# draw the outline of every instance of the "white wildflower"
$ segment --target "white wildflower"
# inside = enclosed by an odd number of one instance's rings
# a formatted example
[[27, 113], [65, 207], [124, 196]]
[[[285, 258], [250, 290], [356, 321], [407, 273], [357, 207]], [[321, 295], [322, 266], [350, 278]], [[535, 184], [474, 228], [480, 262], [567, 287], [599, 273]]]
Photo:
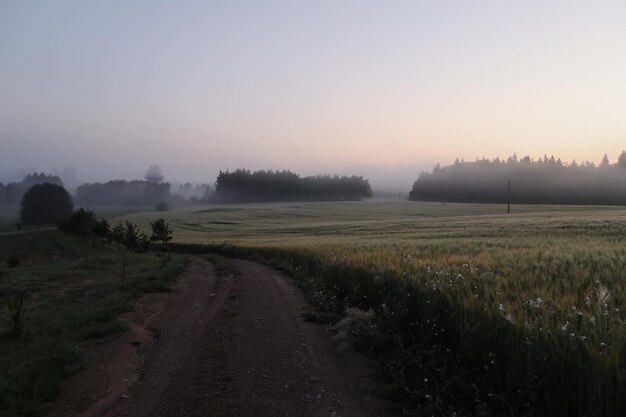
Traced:
[[610, 293], [606, 287], [601, 284], [598, 285], [597, 295], [597, 299], [599, 303], [604, 302], [609, 297]]

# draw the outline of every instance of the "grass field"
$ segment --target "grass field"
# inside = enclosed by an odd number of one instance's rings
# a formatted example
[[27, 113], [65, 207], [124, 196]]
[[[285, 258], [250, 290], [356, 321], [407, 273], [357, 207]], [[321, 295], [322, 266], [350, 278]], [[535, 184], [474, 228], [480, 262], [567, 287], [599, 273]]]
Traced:
[[[0, 234], [18, 231], [16, 224], [20, 219], [19, 211], [19, 207], [15, 206], [0, 205]], [[106, 207], [104, 208], [99, 208], [94, 210], [98, 217], [109, 218], [130, 213], [139, 212], [154, 209], [151, 207]], [[46, 225], [42, 226], [21, 226], [23, 230], [38, 230], [45, 229], [50, 230], [55, 228], [54, 225]]]
[[[120, 279], [121, 253], [111, 246], [91, 245], [55, 230], [14, 233], [0, 236], [0, 416], [40, 416], [41, 406], [56, 396], [64, 379], [83, 364], [86, 343], [126, 329], [125, 324], [116, 318], [119, 314], [132, 308], [134, 300], [145, 292], [167, 290], [170, 283], [186, 265], [186, 257], [176, 255], [166, 268], [161, 268], [161, 262], [153, 253], [129, 254], [127, 277], [123, 284]], [[13, 332], [12, 312], [6, 306], [17, 301], [25, 290], [21, 323], [23, 329], [20, 337]], [[10, 258], [17, 259], [17, 265], [9, 266]]]
[[[389, 395], [402, 403], [406, 414], [441, 415], [507, 415], [622, 416], [626, 406], [626, 209], [615, 207], [514, 206], [511, 215], [505, 215], [506, 206], [396, 202], [361, 202], [351, 203], [270, 204], [215, 206], [173, 211], [163, 214], [173, 227], [176, 242], [209, 245], [211, 250], [242, 256], [260, 256], [281, 267], [299, 280], [319, 308], [341, 312], [348, 308], [374, 312], [360, 315], [370, 322], [354, 328], [355, 344], [376, 358]], [[133, 221], [146, 225], [155, 213], [129, 215]]]

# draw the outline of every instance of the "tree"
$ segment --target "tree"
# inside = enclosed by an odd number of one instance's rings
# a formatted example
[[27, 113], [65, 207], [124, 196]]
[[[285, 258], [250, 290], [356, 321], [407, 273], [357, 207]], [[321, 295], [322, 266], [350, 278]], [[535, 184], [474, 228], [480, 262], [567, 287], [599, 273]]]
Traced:
[[154, 166], [150, 166], [146, 172], [145, 176], [145, 180], [150, 183], [158, 184], [162, 182], [164, 178], [161, 168], [157, 165], [152, 165]]
[[93, 232], [96, 236], [100, 238], [103, 245], [106, 240], [110, 241], [111, 235], [111, 231], [109, 223], [105, 219], [101, 219], [94, 224], [93, 228]]
[[619, 156], [618, 158], [617, 165], [619, 168], [626, 169], [626, 151], [623, 151]]
[[162, 218], [150, 223], [152, 228], [152, 234], [150, 238], [151, 241], [159, 242], [163, 253], [163, 266], [166, 262], [170, 258], [169, 253], [169, 246], [172, 239], [172, 232], [169, 228], [169, 224]]
[[150, 239], [145, 233], [141, 232], [138, 238], [138, 247], [141, 252], [148, 252], [150, 249], [151, 245], [151, 241]]
[[113, 240], [116, 241], [118, 252], [122, 243], [124, 232], [124, 226], [122, 222], [120, 221], [119, 223], [112, 228], [111, 233]]
[[123, 254], [122, 273], [122, 282], [125, 283], [126, 273], [127, 257], [127, 253], [132, 251], [137, 248], [140, 242], [140, 234], [139, 227], [127, 220], [126, 220], [121, 229], [121, 242], [124, 248]]
[[59, 228], [70, 234], [74, 234], [84, 239], [93, 234], [94, 232], [94, 228], [97, 222], [95, 214], [91, 209], [79, 208], [72, 212], [69, 216], [59, 222]]
[[607, 154], [605, 153], [602, 159], [600, 166], [602, 168], [608, 168], [610, 164], [610, 162]]
[[62, 186], [48, 183], [37, 184], [32, 187], [25, 193], [21, 203], [21, 207], [20, 214], [22, 223], [26, 225], [52, 223], [56, 222], [65, 216], [71, 214], [73, 206], [69, 193]]

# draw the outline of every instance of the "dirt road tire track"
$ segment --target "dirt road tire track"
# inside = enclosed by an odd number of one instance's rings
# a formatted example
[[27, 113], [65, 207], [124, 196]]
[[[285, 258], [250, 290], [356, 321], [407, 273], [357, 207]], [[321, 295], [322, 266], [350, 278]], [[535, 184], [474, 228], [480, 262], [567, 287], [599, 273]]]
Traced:
[[130, 324], [132, 331], [94, 349], [90, 367], [72, 381], [47, 417], [72, 416], [138, 417], [147, 416], [179, 417], [208, 416], [228, 417], [297, 416], [389, 416], [389, 405], [374, 396], [375, 384], [364, 358], [351, 351], [338, 351], [330, 339], [332, 335], [324, 326], [305, 322], [301, 315], [308, 307], [301, 292], [286, 278], [270, 268], [248, 261], [232, 260], [232, 273], [218, 277], [210, 262], [200, 257], [192, 257], [190, 266], [171, 294], [148, 295], [141, 300], [137, 310], [124, 317]]

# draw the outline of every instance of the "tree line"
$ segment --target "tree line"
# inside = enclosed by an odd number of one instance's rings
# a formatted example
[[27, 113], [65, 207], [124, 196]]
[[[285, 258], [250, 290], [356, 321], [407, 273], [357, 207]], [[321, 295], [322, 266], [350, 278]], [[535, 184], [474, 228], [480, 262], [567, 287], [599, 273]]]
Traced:
[[171, 205], [206, 202], [211, 192], [211, 187], [207, 184], [198, 184], [194, 185], [190, 183], [173, 185], [165, 181], [161, 169], [158, 165], [153, 165], [147, 169], [143, 180], [126, 181], [122, 180], [115, 180], [102, 183], [85, 183], [77, 188], [75, 199], [77, 204], [85, 206], [97, 207], [102, 206], [155, 206], [163, 208]]
[[233, 203], [287, 201], [334, 201], [357, 200], [371, 198], [372, 193], [369, 181], [360, 176], [333, 176], [323, 175], [302, 177], [290, 171], [252, 171], [241, 169], [230, 172], [220, 172], [215, 185], [215, 191], [207, 184], [179, 184], [173, 194], [171, 185], [163, 180], [160, 170], [156, 165], [147, 171], [145, 180], [115, 180], [102, 183], [84, 184], [78, 187], [73, 197], [68, 193], [59, 177], [36, 173], [28, 175], [22, 182], [5, 185], [0, 183], [0, 204], [20, 205], [20, 221], [15, 224], [18, 229], [23, 225], [38, 225], [54, 223], [71, 212], [75, 205], [80, 207], [127, 206], [154, 206], [156, 210], [166, 210], [169, 204], [210, 203]]
[[216, 181], [214, 194], [210, 198], [210, 202], [221, 203], [281, 202], [288, 201], [336, 201], [359, 200], [372, 197], [372, 192], [368, 180], [360, 176], [336, 176], [322, 175], [301, 177], [297, 174], [287, 170], [279, 171], [270, 171], [261, 170], [253, 172], [245, 169], [238, 169], [234, 171], [220, 172]]
[[566, 163], [557, 158], [545, 156], [536, 160], [526, 156], [520, 159], [515, 154], [505, 160], [484, 158], [473, 162], [455, 161], [453, 165], [441, 167], [438, 163], [431, 172], [422, 172], [414, 183], [409, 196], [409, 200], [449, 202], [502, 203], [509, 202], [508, 182], [511, 181], [510, 202], [521, 204], [582, 204], [605, 205], [626, 205], [626, 151], [620, 154], [616, 163], [611, 163], [606, 153], [599, 165], [589, 162], [578, 163], [574, 160], [570, 163]]
[[110, 206], [145, 206], [149, 205], [153, 206], [162, 202], [168, 202], [172, 199], [171, 192], [171, 187], [169, 183], [156, 183], [143, 180], [135, 180], [131, 181], [121, 180], [115, 180], [102, 183], [88, 183], [81, 185], [76, 189], [75, 200], [78, 205], [91, 207]]
[[61, 179], [57, 176], [34, 172], [35, 173], [27, 175], [21, 182], [11, 182], [6, 184], [0, 183], [0, 205], [7, 205], [14, 206], [19, 204], [22, 200], [24, 195], [32, 186], [47, 183], [63, 186], [64, 185]]

